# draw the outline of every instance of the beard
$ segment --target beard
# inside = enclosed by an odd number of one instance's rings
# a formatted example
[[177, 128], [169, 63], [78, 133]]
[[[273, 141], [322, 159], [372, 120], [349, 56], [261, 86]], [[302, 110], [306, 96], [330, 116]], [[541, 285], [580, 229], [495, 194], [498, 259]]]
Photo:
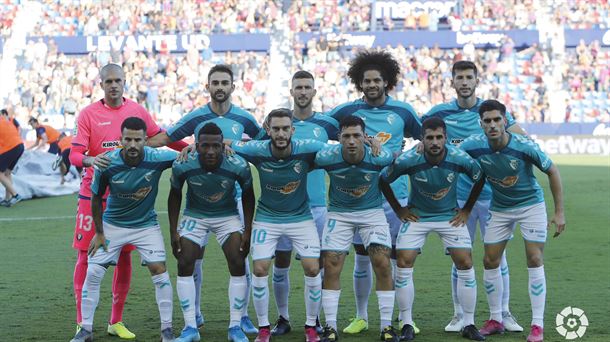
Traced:
[[289, 147], [291, 143], [291, 138], [288, 138], [286, 141], [286, 145], [284, 146], [278, 146], [278, 145], [274, 139], [271, 139], [271, 143], [272, 143], [274, 147], [280, 150], [283, 150]]
[[380, 99], [384, 94], [385, 90], [379, 89], [377, 91], [377, 95], [373, 96], [369, 96], [367, 91], [364, 91], [363, 93], [365, 97], [369, 102], [373, 102], [376, 100]]
[[[215, 102], [219, 103], [223, 103], [227, 101], [230, 97], [230, 94], [229, 94], [222, 92], [216, 92], [212, 97]], [[219, 94], [222, 94], [222, 98], [219, 99]]]
[[299, 107], [300, 109], [304, 109], [310, 106], [312, 102], [312, 99], [311, 99], [304, 104], [302, 106], [298, 101], [294, 101], [295, 106]]

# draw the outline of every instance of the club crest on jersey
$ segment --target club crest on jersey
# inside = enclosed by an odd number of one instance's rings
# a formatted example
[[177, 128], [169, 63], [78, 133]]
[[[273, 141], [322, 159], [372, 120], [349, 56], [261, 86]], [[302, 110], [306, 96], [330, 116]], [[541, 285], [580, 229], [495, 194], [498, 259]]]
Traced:
[[395, 114], [389, 114], [387, 117], [387, 121], [391, 126], [395, 122], [396, 116]]
[[421, 190], [419, 190], [420, 193], [426, 197], [436, 201], [443, 199], [449, 192], [451, 188], [452, 187], [448, 187], [440, 190], [435, 193], [426, 192]]
[[297, 173], [300, 174], [302, 171], [302, 165], [300, 161], [299, 161], [293, 166], [293, 170]]
[[321, 128], [317, 127], [316, 127], [313, 129], [313, 133], [316, 138], [320, 137], [322, 133], [322, 132]]
[[508, 188], [514, 186], [517, 182], [519, 178], [516, 174], [515, 176], [509, 176], [505, 177], [502, 179], [495, 178], [488, 176], [487, 175], [487, 180], [504, 188]]
[[113, 148], [113, 149], [116, 148], [120, 147], [120, 141], [105, 141], [101, 143], [102, 148], [106, 149]]
[[208, 202], [213, 203], [220, 201], [224, 196], [225, 192], [223, 191], [208, 196], [204, 195], [202, 195], [202, 198]]
[[237, 124], [233, 124], [231, 128], [233, 133], [237, 135], [239, 131], [239, 125]]
[[265, 188], [272, 191], [278, 192], [284, 195], [287, 195], [295, 192], [298, 188], [300, 184], [300, 180], [296, 181], [293, 181], [281, 186], [276, 186], [268, 184], [267, 184]]
[[448, 174], [446, 180], [447, 178], [447, 181], [451, 183], [453, 182], [455, 178], [455, 174], [452, 172]]
[[364, 185], [354, 188], [350, 188], [336, 187], [336, 189], [340, 192], [344, 193], [356, 198], [360, 198], [361, 197], [367, 193], [370, 187], [370, 185]]
[[125, 199], [129, 199], [137, 201], [141, 200], [147, 197], [147, 196], [152, 190], [152, 186], [148, 186], [139, 189], [135, 192], [134, 193], [122, 194], [117, 194], [117, 197], [120, 198]]
[[509, 163], [510, 167], [514, 170], [518, 170], [517, 169], [519, 165], [519, 161], [515, 159], [509, 161], [511, 162]]

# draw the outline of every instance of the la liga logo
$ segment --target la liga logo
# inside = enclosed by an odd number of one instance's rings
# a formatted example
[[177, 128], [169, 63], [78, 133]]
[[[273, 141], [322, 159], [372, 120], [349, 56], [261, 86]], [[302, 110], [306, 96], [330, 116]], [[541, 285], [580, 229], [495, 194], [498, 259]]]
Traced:
[[556, 331], [567, 340], [572, 340], [583, 337], [589, 324], [588, 320], [583, 310], [575, 307], [568, 306], [556, 315]]

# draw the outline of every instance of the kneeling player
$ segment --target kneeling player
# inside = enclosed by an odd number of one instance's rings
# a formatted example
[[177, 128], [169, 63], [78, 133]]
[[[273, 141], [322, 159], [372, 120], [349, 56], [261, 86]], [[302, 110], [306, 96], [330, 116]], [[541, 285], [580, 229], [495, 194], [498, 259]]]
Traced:
[[565, 229], [561, 180], [558, 169], [540, 149], [536, 143], [523, 136], [506, 132], [506, 107], [496, 100], [488, 100], [481, 104], [479, 111], [482, 127], [485, 134], [475, 135], [465, 140], [461, 146], [464, 150], [479, 162], [492, 189], [492, 199], [486, 233], [484, 237], [485, 250], [484, 263], [484, 279], [490, 310], [490, 318], [480, 331], [484, 336], [505, 331], [502, 321], [502, 301], [503, 285], [500, 267], [501, 258], [508, 241], [512, 236], [515, 225], [519, 224], [525, 243], [529, 281], [528, 286], [532, 311], [531, 331], [526, 341], [535, 342], [543, 341], [543, 321], [546, 292], [546, 283], [543, 262], [543, 251], [546, 238], [548, 225], [543, 192], [533, 173], [533, 165], [548, 175], [555, 206], [555, 213], [551, 222], [557, 224], [556, 237]]
[[[467, 228], [465, 224], [484, 183], [481, 179], [481, 170], [477, 163], [464, 152], [455, 147], [446, 146], [446, 127], [441, 118], [429, 118], [422, 124], [424, 153], [419, 155], [415, 150], [408, 151], [399, 156], [394, 163], [383, 171], [380, 186], [389, 203], [400, 218], [405, 221], [397, 237], [397, 271], [395, 283], [397, 299], [404, 323], [401, 332], [401, 341], [409, 341], [414, 339], [414, 329], [412, 325], [412, 306], [414, 299], [413, 266], [419, 251], [423, 246], [429, 232], [437, 232], [448, 250], [458, 270], [458, 296], [464, 312], [464, 326], [461, 336], [473, 340], [485, 340], [474, 325], [474, 316], [476, 301], [476, 285], [475, 272], [472, 267], [471, 242]], [[411, 190], [408, 207], [401, 207], [389, 185], [401, 175], [409, 175]], [[456, 184], [461, 173], [468, 175], [473, 181], [477, 181], [464, 208], [457, 211], [457, 195]]]
[[377, 294], [379, 302], [381, 341], [398, 341], [398, 337], [391, 324], [394, 301], [390, 255], [392, 246], [389, 227], [382, 208], [382, 199], [378, 184], [379, 175], [382, 168], [392, 163], [392, 152], [384, 147], [378, 157], [373, 157], [369, 148], [364, 146], [365, 134], [365, 124], [361, 118], [354, 116], [347, 116], [340, 122], [339, 145], [328, 146], [316, 154], [316, 167], [324, 169], [328, 172], [330, 179], [330, 199], [328, 219], [323, 232], [322, 247], [325, 275], [323, 280], [322, 303], [326, 319], [326, 325], [321, 341], [337, 341], [337, 315], [339, 299], [341, 291], [340, 274], [355, 233], [359, 234], [368, 253], [377, 278]]
[[[231, 276], [228, 289], [230, 309], [230, 319], [228, 337], [230, 341], [249, 341], [240, 327], [240, 322], [248, 295], [245, 265], [245, 257], [248, 252], [251, 227], [254, 209], [254, 195], [249, 164], [242, 158], [236, 155], [228, 157], [224, 155], [223, 133], [215, 123], [207, 123], [197, 133], [197, 153], [190, 156], [186, 163], [174, 163], [168, 202], [168, 207], [173, 254], [178, 260], [177, 290], [185, 320], [185, 327], [177, 342], [199, 341], [200, 337], [196, 324], [194, 268], [196, 259], [208, 240], [208, 233], [213, 232], [225, 255]], [[242, 224], [237, 211], [235, 196], [235, 181], [241, 186], [244, 217], [244, 226]], [[182, 197], [182, 186], [188, 182], [187, 201], [180, 227], [177, 227]], [[242, 236], [243, 226], [247, 228]]]
[[[148, 266], [156, 292], [156, 298], [161, 320], [161, 342], [174, 341], [172, 326], [173, 295], [171, 282], [165, 264], [166, 255], [163, 238], [154, 208], [160, 176], [165, 169], [170, 168], [176, 157], [176, 152], [157, 150], [144, 146], [146, 142], [146, 124], [141, 118], [131, 117], [123, 122], [121, 128], [122, 134], [121, 141], [123, 148], [107, 153], [111, 165], [104, 169], [96, 169], [91, 187], [92, 193], [91, 208], [96, 233], [91, 242], [88, 252], [89, 256], [87, 273], [82, 294], [81, 306], [82, 316], [81, 328], [70, 342], [84, 342], [93, 340], [92, 330], [94, 313], [98, 303], [101, 283], [108, 266], [117, 262], [122, 249], [125, 245], [133, 244], [139, 252], [143, 262]], [[102, 196], [105, 194], [107, 186], [110, 190], [106, 208], [103, 214]]]

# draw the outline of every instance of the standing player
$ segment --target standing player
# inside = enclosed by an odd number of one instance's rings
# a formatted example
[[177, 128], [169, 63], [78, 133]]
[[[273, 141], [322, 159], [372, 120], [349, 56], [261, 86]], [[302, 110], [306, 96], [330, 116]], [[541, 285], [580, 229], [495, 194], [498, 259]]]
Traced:
[[479, 111], [484, 134], [476, 135], [465, 140], [460, 147], [479, 161], [487, 180], [491, 183], [492, 197], [485, 237], [484, 279], [490, 310], [490, 318], [481, 330], [483, 336], [503, 332], [505, 328], [502, 323], [502, 302], [503, 284], [501, 276], [500, 262], [507, 243], [511, 238], [516, 224], [519, 224], [524, 239], [529, 277], [528, 288], [532, 310], [531, 331], [526, 341], [534, 342], [543, 341], [543, 322], [546, 293], [546, 282], [543, 263], [543, 252], [548, 226], [546, 208], [542, 190], [533, 174], [533, 165], [548, 175], [555, 211], [551, 222], [556, 225], [555, 238], [565, 229], [562, 186], [559, 171], [549, 158], [541, 151], [536, 143], [519, 134], [512, 134], [506, 131], [506, 107], [496, 100], [488, 100], [481, 104]]
[[[154, 207], [160, 177], [163, 171], [171, 166], [177, 155], [174, 151], [157, 150], [145, 146], [147, 129], [144, 121], [136, 117], [130, 117], [121, 124], [121, 148], [106, 154], [110, 162], [109, 167], [96, 169], [91, 186], [92, 197], [91, 206], [95, 234], [88, 249], [89, 265], [85, 281], [81, 306], [82, 316], [81, 328], [70, 342], [84, 342], [94, 340], [92, 331], [94, 314], [98, 303], [101, 283], [108, 266], [117, 262], [124, 246], [131, 244], [135, 246], [150, 271], [155, 289], [161, 324], [161, 340], [165, 342], [174, 341], [172, 329], [173, 294], [171, 282], [165, 264], [166, 255], [163, 238]], [[106, 210], [103, 207], [103, 200], [108, 187], [109, 193]]]
[[36, 118], [31, 117], [28, 122], [35, 131], [37, 139], [35, 144], [29, 147], [28, 150], [32, 150], [42, 148], [48, 143], [49, 145], [48, 153], [55, 154], [59, 154], [58, 140], [61, 133], [49, 125], [44, 125], [40, 124]]
[[[231, 276], [228, 289], [230, 310], [230, 319], [228, 335], [229, 340], [241, 342], [248, 341], [240, 327], [243, 308], [248, 292], [244, 257], [248, 252], [255, 201], [249, 164], [239, 156], [224, 156], [223, 133], [216, 124], [208, 122], [197, 133], [197, 153], [189, 156], [188, 162], [174, 164], [172, 172], [171, 188], [168, 200], [168, 208], [173, 252], [178, 261], [177, 290], [185, 320], [185, 327], [178, 342], [199, 341], [200, 337], [196, 324], [195, 299], [195, 285], [193, 277], [193, 269], [201, 248], [207, 244], [209, 232], [213, 232], [225, 255]], [[244, 224], [240, 221], [235, 198], [235, 182], [241, 185], [244, 210]], [[178, 221], [182, 197], [182, 186], [188, 182], [187, 202], [179, 229]]]
[[[458, 146], [465, 139], [473, 135], [482, 133], [478, 111], [483, 100], [476, 96], [476, 88], [479, 83], [478, 70], [475, 64], [469, 61], [457, 61], [452, 68], [452, 86], [456, 92], [457, 98], [450, 102], [434, 106], [428, 113], [423, 116], [422, 120], [432, 117], [437, 117], [443, 119], [447, 127], [447, 139], [453, 145]], [[467, 225], [471, 240], [474, 244], [475, 240], [477, 221], [480, 227], [481, 235], [484, 238], [491, 196], [491, 188], [486, 184], [474, 207], [468, 220]], [[503, 308], [503, 324], [508, 331], [520, 332], [524, 329], [518, 324], [510, 312], [509, 307], [510, 290], [509, 285], [509, 271], [505, 253], [502, 255], [501, 270], [503, 282], [503, 298], [502, 302]], [[454, 316], [450, 322], [444, 329], [448, 332], [460, 332], [463, 326], [463, 312], [457, 294], [457, 269], [452, 265], [451, 279], [454, 310]], [[458, 204], [462, 208], [469, 195], [473, 184], [467, 175], [460, 175], [457, 186], [458, 192]], [[509, 113], [507, 113], [507, 129], [513, 133], [525, 134]]]
[[[448, 250], [458, 270], [458, 295], [464, 311], [464, 326], [461, 336], [473, 340], [485, 340], [473, 323], [476, 303], [476, 283], [475, 272], [472, 266], [471, 241], [465, 224], [474, 203], [480, 192], [484, 182], [481, 178], [481, 170], [477, 163], [464, 152], [453, 146], [446, 146], [446, 129], [443, 120], [439, 118], [430, 118], [423, 122], [423, 137], [424, 153], [420, 154], [413, 150], [403, 153], [393, 164], [382, 173], [381, 188], [385, 196], [398, 216], [405, 221], [398, 235], [396, 248], [397, 252], [396, 294], [404, 323], [401, 329], [401, 341], [409, 341], [414, 339], [414, 329], [412, 325], [412, 307], [414, 299], [413, 268], [416, 258], [430, 232], [437, 232]], [[457, 192], [456, 185], [460, 174], [465, 174], [477, 183], [465, 207], [457, 211]], [[401, 206], [395, 197], [389, 184], [402, 175], [409, 175], [411, 189], [408, 206]]]
[[332, 145], [318, 152], [315, 160], [316, 166], [328, 171], [330, 180], [329, 213], [322, 240], [322, 252], [325, 272], [323, 282], [322, 301], [326, 322], [322, 341], [338, 341], [337, 326], [337, 315], [341, 290], [340, 277], [346, 255], [349, 250], [355, 233], [359, 235], [368, 253], [376, 275], [377, 295], [379, 304], [381, 341], [399, 341], [391, 322], [394, 304], [394, 293], [390, 259], [391, 249], [391, 239], [388, 225], [382, 207], [382, 198], [378, 186], [379, 174], [383, 167], [392, 163], [393, 155], [389, 149], [383, 148], [379, 156], [373, 157], [370, 148], [365, 147], [365, 123], [361, 118], [354, 116], [346, 116], [340, 123], [339, 145]]
[[[254, 117], [243, 109], [231, 103], [231, 95], [235, 88], [231, 66], [219, 64], [212, 67], [208, 73], [208, 83], [205, 88], [211, 96], [211, 101], [206, 105], [195, 110], [181, 118], [174, 126], [150, 140], [149, 145], [156, 147], [171, 143], [192, 135], [208, 122], [213, 122], [221, 128], [224, 138], [237, 141], [241, 140], [244, 133], [253, 139], [261, 133], [261, 128]], [[200, 309], [200, 296], [203, 279], [202, 271], [203, 257], [206, 247], [202, 247], [200, 255], [195, 262], [194, 276], [196, 287], [196, 298], [195, 305], [197, 317], [197, 325], [202, 326], [205, 321]], [[258, 332], [249, 318], [248, 313], [249, 296], [247, 296], [242, 319], [241, 326], [245, 333], [254, 335]], [[242, 207], [240, 198], [241, 190], [237, 185], [236, 197], [238, 209], [241, 213]], [[246, 262], [246, 274], [248, 278], [248, 293], [250, 293], [250, 275], [249, 264]]]
[[[325, 143], [330, 139], [336, 139], [338, 131], [338, 124], [333, 118], [313, 111], [312, 101], [316, 93], [313, 75], [306, 71], [298, 71], [293, 75], [290, 93], [293, 99], [294, 106], [292, 114], [293, 125], [295, 129], [294, 139], [311, 139]], [[288, 304], [290, 288], [289, 272], [291, 259], [292, 245], [288, 237], [284, 236], [279, 240], [276, 250], [272, 277], [275, 300], [279, 316], [272, 331], [273, 336], [284, 335], [290, 331]], [[307, 191], [311, 212], [320, 238], [326, 221], [326, 195], [325, 172], [321, 170], [314, 170], [309, 173], [307, 181]]]
[[267, 118], [268, 127], [266, 127], [270, 141], [233, 142], [231, 146], [237, 153], [256, 166], [259, 174], [261, 193], [256, 211], [251, 240], [251, 253], [254, 261], [253, 292], [253, 300], [259, 322], [259, 333], [255, 342], [266, 342], [270, 340], [270, 325], [268, 317], [269, 295], [268, 272], [278, 241], [282, 235], [287, 236], [300, 256], [305, 275], [305, 309], [306, 313], [305, 338], [307, 342], [320, 341], [315, 326], [321, 299], [321, 280], [319, 269], [320, 240], [312, 217], [307, 194], [307, 180], [309, 171], [313, 168], [315, 155], [325, 144], [312, 140], [291, 140], [294, 130], [292, 123], [292, 112], [288, 109], [277, 109], [270, 112]]
[[24, 151], [24, 146], [18, 131], [16, 127], [9, 120], [8, 116], [0, 116], [0, 182], [5, 188], [5, 198], [0, 202], [0, 206], [9, 207], [17, 203], [23, 199], [21, 197], [16, 191], [13, 185], [12, 178], [12, 172]]
[[[77, 312], [77, 325], [82, 321], [81, 308], [81, 293], [87, 270], [87, 249], [94, 234], [91, 210], [91, 183], [94, 171], [92, 166], [105, 167], [109, 166], [109, 160], [105, 153], [114, 149], [120, 145], [121, 131], [121, 124], [127, 117], [140, 117], [146, 124], [147, 129], [146, 134], [149, 138], [160, 133], [161, 129], [157, 126], [150, 115], [143, 107], [132, 101], [123, 97], [125, 82], [125, 75], [123, 69], [117, 64], [108, 64], [100, 69], [100, 85], [104, 92], [104, 98], [84, 108], [80, 113], [77, 120], [77, 128], [73, 139], [69, 160], [74, 166], [87, 168], [80, 187], [73, 246], [78, 251], [74, 274], [74, 289]], [[131, 257], [130, 252], [134, 246], [128, 246], [123, 249], [119, 257], [114, 273], [112, 290], [113, 294], [112, 311], [108, 327], [108, 333], [126, 339], [132, 339], [136, 336], [126, 328], [122, 321], [123, 310], [130, 284], [131, 276]], [[179, 150], [187, 144], [178, 142], [169, 146]]]
[[[358, 54], [352, 62], [348, 71], [348, 75], [358, 91], [363, 92], [364, 98], [338, 106], [328, 114], [339, 121], [345, 116], [354, 115], [363, 119], [366, 124], [366, 131], [368, 135], [374, 136], [396, 156], [402, 152], [403, 138], [408, 137], [420, 138], [421, 130], [421, 123], [414, 109], [409, 104], [398, 101], [389, 96], [388, 92], [396, 86], [400, 69], [398, 62], [388, 52], [366, 51]], [[368, 300], [372, 286], [372, 279], [371, 262], [357, 233], [354, 242], [356, 257], [353, 278], [357, 310], [355, 319], [344, 329], [344, 333], [355, 334], [368, 329], [368, 315], [367, 310]], [[402, 223], [394, 213], [388, 203], [384, 201], [383, 207], [392, 237], [392, 245], [395, 245], [395, 239]], [[402, 205], [406, 204], [408, 192], [406, 178], [401, 178], [392, 185]], [[393, 269], [396, 264], [393, 259]]]

